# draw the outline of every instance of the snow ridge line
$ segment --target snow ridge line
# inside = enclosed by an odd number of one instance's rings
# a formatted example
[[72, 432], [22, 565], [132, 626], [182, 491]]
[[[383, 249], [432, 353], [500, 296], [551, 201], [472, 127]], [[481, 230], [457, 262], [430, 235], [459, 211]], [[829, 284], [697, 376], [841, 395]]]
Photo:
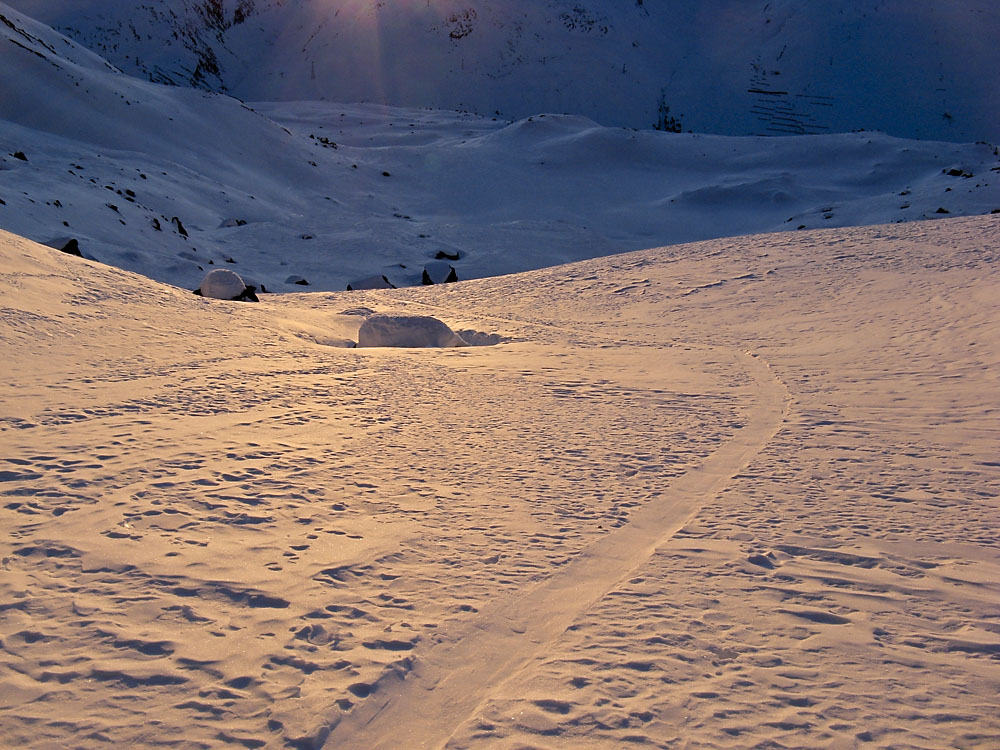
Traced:
[[321, 731], [322, 747], [344, 750], [394, 750], [401, 747], [441, 750], [459, 727], [481, 709], [496, 689], [545, 657], [545, 648], [606, 594], [646, 562], [712, 498], [722, 491], [778, 433], [788, 414], [790, 400], [786, 385], [773, 373], [768, 363], [750, 352], [734, 352], [705, 347], [717, 354], [730, 354], [735, 365], [746, 370], [753, 380], [754, 403], [744, 427], [696, 468], [675, 479], [658, 498], [634, 513], [629, 523], [593, 543], [573, 561], [518, 599], [502, 601], [456, 632], [438, 634], [440, 639], [415, 658], [412, 671], [387, 673], [367, 700], [348, 714], [331, 719], [328, 732]]

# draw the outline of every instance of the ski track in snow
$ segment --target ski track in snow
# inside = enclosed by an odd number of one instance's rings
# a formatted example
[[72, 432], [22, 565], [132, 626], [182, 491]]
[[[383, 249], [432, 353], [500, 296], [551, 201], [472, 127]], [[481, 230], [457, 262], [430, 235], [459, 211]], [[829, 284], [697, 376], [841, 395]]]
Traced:
[[[424, 289], [271, 297], [258, 305], [213, 301], [3, 235], [1, 440], [0, 675], [4, 741], [36, 747], [162, 746], [325, 747], [368, 746], [483, 748], [727, 747], [994, 747], [1000, 734], [993, 709], [997, 689], [998, 474], [994, 406], [1000, 362], [995, 302], [998, 218], [982, 217], [931, 223], [737, 238], [622, 255], [519, 275]], [[348, 335], [345, 311], [360, 308], [439, 317], [453, 327], [500, 334], [502, 345], [436, 350], [353, 350], [323, 344]]]
[[[0, 226], [58, 246], [73, 236], [85, 253], [145, 275], [72, 258], [0, 231], [0, 525], [0, 745], [40, 747], [446, 748], [450, 750], [605, 750], [610, 747], [932, 750], [1000, 747], [995, 695], [1000, 694], [1000, 472], [995, 394], [1000, 393], [1000, 216], [915, 222], [998, 210], [996, 147], [897, 140], [874, 132], [766, 140], [604, 129], [583, 117], [541, 115], [506, 124], [461, 113], [311, 102], [245, 105], [229, 98], [148, 84], [117, 73], [104, 60], [0, 3], [7, 46], [0, 79]], [[259, 305], [204, 300], [189, 294], [210, 267], [227, 267], [279, 291], [342, 288], [348, 280], [384, 274], [410, 285], [440, 252], [467, 283], [381, 292], [267, 295]], [[367, 313], [432, 315], [485, 346], [443, 350], [349, 349]], [[793, 113], [760, 68], [754, 87], [782, 120]], [[727, 235], [722, 239], [607, 257], [611, 251]]]
[[730, 367], [748, 372], [752, 384], [745, 422], [728, 441], [699, 464], [670, 482], [659, 495], [630, 516], [628, 524], [606, 535], [578, 552], [576, 558], [531, 590], [488, 610], [455, 633], [440, 633], [433, 647], [415, 652], [420, 669], [395, 683], [384, 682], [370, 701], [338, 724], [324, 745], [331, 748], [380, 750], [399, 747], [440, 748], [459, 726], [486, 703], [497, 685], [519, 679], [575, 621], [644, 563], [739, 472], [782, 426], [788, 394], [766, 364], [755, 358], [722, 352], [705, 352], [731, 361]]

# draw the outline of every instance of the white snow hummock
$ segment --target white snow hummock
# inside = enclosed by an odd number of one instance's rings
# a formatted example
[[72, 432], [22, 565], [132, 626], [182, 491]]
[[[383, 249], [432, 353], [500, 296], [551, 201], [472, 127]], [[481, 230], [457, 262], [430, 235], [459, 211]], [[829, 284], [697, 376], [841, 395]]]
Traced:
[[358, 333], [358, 347], [397, 347], [420, 348], [455, 347], [468, 346], [467, 342], [452, 330], [448, 325], [436, 318], [428, 316], [377, 314], [367, 318], [361, 326]]
[[241, 277], [236, 273], [227, 269], [214, 269], [207, 274], [200, 284], [199, 290], [202, 296], [215, 299], [226, 300], [233, 300], [241, 297], [245, 294], [247, 286]]

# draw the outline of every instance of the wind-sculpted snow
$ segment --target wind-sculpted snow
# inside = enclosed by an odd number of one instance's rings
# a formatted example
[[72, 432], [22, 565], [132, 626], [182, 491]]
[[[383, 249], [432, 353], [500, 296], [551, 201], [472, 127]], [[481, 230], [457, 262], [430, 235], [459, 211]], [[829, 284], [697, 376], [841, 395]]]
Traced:
[[[996, 8], [974, 2], [840, 5], [782, 0], [748, 10], [745, 3], [451, 2], [323, 2], [343, 15], [335, 23], [311, 0], [168, 0], [162, 3], [20, 0], [19, 7], [62, 17], [65, 31], [158, 80], [233, 87], [235, 53], [272, 49], [254, 86], [313, 95], [336, 68], [386, 101], [421, 100], [462, 78], [486, 98], [517, 91], [520, 104], [578, 105], [579, 80], [601, 93], [601, 112], [483, 117], [464, 112], [314, 101], [261, 104], [136, 79], [43, 24], [0, 2], [0, 561], [0, 746], [78, 748], [538, 748], [997, 748], [1000, 469], [995, 394], [1000, 393], [1000, 215], [999, 154], [993, 145], [903, 140], [872, 132], [767, 138], [629, 130], [597, 124], [608, 110], [628, 116], [636, 56], [602, 68], [634, 16], [646, 20], [635, 51], [683, 16], [711, 8], [712, 23], [672, 30], [689, 61], [725, 50], [696, 71], [659, 68], [678, 84], [658, 101], [661, 128], [723, 112], [710, 98], [731, 99], [750, 38], [755, 55], [746, 92], [765, 131], [819, 131], [842, 116], [889, 111], [903, 127], [965, 134], [998, 100], [963, 72], [995, 56]], [[690, 114], [675, 107], [705, 75], [722, 82]], [[902, 80], [884, 74], [912, 64], [904, 36], [934, 60]], [[829, 72], [810, 79], [799, 65], [819, 51]], [[278, 291], [248, 305], [228, 301], [250, 287]], [[173, 39], [154, 59], [138, 48]], [[316, 84], [292, 74], [316, 63]], [[386, 47], [369, 46], [373, 20]], [[959, 46], [972, 67], [953, 67]]]
[[[0, 232], [0, 443], [0, 706], [0, 737], [9, 747], [276, 748], [498, 748], [995, 747], [997, 736], [1000, 473], [996, 455], [1000, 361], [1000, 215], [918, 223], [744, 236], [618, 255], [516, 275], [396, 290], [270, 295], [255, 305], [219, 302]], [[492, 345], [451, 348], [347, 348], [366, 318], [443, 320], [456, 332], [489, 331]]]

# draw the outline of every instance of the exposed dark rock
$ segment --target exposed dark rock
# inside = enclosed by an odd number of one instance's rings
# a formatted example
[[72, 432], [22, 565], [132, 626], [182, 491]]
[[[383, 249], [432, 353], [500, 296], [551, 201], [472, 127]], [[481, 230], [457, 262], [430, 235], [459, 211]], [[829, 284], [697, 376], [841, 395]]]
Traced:
[[249, 14], [253, 12], [253, 5], [251, 0], [245, 0], [234, 10], [232, 25], [238, 25], [245, 22]]
[[422, 274], [422, 284], [427, 285], [446, 283], [453, 283], [458, 281], [457, 273], [454, 267], [444, 262], [427, 263]]
[[255, 293], [256, 291], [256, 287], [251, 285], [246, 287], [243, 293], [233, 298], [234, 301], [246, 301], [259, 302], [259, 299]]
[[79, 247], [78, 239], [74, 238], [71, 238], [59, 249], [61, 252], [79, 257], [83, 257]]
[[394, 289], [396, 288], [385, 275], [377, 275], [351, 281], [346, 287], [346, 291], [384, 289]]

